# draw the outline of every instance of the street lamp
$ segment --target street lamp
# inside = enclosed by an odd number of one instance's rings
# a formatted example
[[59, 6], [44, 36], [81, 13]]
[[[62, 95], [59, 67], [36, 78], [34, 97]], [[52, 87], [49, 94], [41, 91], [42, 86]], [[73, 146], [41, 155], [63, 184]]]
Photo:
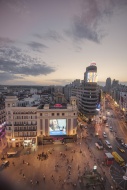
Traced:
[[96, 172], [97, 168], [96, 164], [95, 166], [94, 164], [93, 171], [94, 172]]

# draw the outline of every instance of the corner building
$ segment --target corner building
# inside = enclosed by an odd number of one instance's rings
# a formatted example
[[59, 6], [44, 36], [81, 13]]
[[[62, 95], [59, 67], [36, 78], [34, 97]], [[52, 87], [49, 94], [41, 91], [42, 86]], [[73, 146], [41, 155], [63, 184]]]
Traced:
[[90, 119], [91, 118], [95, 115], [96, 115], [96, 110], [99, 99], [99, 93], [97, 83], [97, 68], [95, 63], [91, 63], [91, 65], [86, 68], [86, 72], [84, 74], [84, 84], [82, 86], [82, 93], [80, 94], [79, 103], [79, 111], [88, 118]]
[[34, 99], [33, 102], [29, 99], [30, 103], [28, 103], [28, 100], [21, 101], [20, 102], [16, 96], [7, 96], [5, 100], [6, 120], [7, 125], [6, 128], [6, 134], [7, 142], [9, 147], [30, 146], [35, 146], [43, 143], [50, 142], [48, 143], [58, 140], [65, 142], [72, 140], [72, 141], [76, 140], [77, 134], [77, 111], [76, 98], [74, 97], [70, 97], [70, 103], [68, 104], [56, 104], [52, 105], [48, 104], [42, 105], [39, 103], [35, 103]]

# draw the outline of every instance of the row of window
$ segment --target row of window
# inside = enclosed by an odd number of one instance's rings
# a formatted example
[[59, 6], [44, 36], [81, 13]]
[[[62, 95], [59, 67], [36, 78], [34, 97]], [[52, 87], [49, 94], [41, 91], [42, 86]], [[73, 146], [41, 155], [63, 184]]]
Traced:
[[17, 131], [15, 130], [20, 131], [36, 131], [37, 129], [37, 127], [15, 127], [14, 130]]
[[23, 126], [30, 125], [34, 125], [38, 123], [35, 121], [31, 122], [31, 121], [27, 122], [15, 122], [14, 125], [25, 125]]
[[15, 116], [14, 119], [37, 119], [37, 116]]
[[32, 111], [24, 112], [26, 111], [22, 112], [13, 112], [13, 114], [36, 114], [36, 112]]
[[[51, 113], [52, 116], [62, 116], [60, 115], [65, 116], [65, 113], [60, 114], [62, 113]], [[40, 115], [41, 116], [43, 116], [41, 112]], [[76, 115], [76, 113], [73, 113], [73, 115]], [[45, 116], [48, 116], [48, 114], [45, 114]]]
[[14, 136], [17, 137], [27, 137], [36, 136], [38, 134], [35, 132], [18, 132], [20, 133], [16, 132], [15, 132]]

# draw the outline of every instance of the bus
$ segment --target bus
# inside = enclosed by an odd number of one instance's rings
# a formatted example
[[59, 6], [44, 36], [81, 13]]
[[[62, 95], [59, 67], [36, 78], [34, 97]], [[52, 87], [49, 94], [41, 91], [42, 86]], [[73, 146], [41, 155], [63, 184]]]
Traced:
[[116, 152], [112, 152], [112, 154], [116, 162], [121, 166], [125, 166], [125, 162], [123, 158]]
[[17, 155], [17, 151], [13, 151], [11, 152], [7, 152], [7, 157], [9, 157], [16, 156]]
[[104, 160], [106, 165], [109, 166], [113, 164], [114, 160], [114, 159], [113, 155], [109, 152], [105, 152], [104, 154], [105, 154]]

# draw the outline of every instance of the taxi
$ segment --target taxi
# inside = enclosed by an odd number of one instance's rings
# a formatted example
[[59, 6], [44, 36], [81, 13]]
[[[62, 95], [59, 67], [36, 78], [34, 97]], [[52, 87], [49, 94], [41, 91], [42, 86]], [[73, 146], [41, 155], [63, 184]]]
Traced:
[[125, 151], [125, 150], [119, 147], [117, 147], [119, 151], [121, 151], [123, 154]]

